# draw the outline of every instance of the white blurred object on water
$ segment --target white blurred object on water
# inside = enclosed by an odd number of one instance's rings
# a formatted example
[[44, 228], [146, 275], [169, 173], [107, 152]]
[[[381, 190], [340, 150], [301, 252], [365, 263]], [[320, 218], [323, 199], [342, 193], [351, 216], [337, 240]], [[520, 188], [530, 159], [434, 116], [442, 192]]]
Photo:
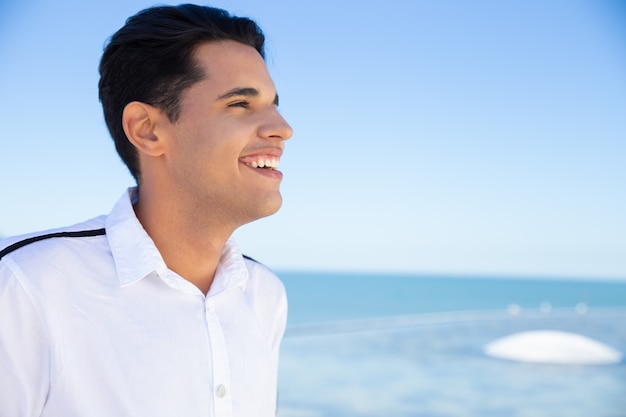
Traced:
[[621, 362], [623, 358], [623, 354], [617, 350], [600, 342], [578, 334], [560, 331], [544, 330], [540, 331], [525, 331], [501, 338], [487, 344], [484, 348], [484, 353], [489, 356], [497, 358], [529, 362], [563, 364], [586, 364], [590, 365], [613, 364]]

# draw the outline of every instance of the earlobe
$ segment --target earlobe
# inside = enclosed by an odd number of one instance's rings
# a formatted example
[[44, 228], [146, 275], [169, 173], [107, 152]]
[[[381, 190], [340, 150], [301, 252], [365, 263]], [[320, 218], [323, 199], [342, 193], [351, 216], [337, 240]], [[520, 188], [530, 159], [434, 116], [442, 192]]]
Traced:
[[160, 112], [157, 108], [142, 102], [135, 101], [128, 103], [124, 109], [122, 117], [122, 123], [124, 131], [128, 139], [137, 149], [141, 153], [151, 156], [160, 156], [163, 152], [163, 141], [156, 135], [155, 130], [156, 123], [160, 116]]

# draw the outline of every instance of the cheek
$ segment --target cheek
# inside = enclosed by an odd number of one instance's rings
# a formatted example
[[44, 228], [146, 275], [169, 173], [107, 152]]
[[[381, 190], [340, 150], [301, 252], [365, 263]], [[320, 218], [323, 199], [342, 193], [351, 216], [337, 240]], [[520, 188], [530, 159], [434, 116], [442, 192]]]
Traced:
[[211, 170], [229, 171], [232, 175], [232, 170], [240, 167], [239, 161], [247, 140], [251, 133], [236, 121], [223, 118], [202, 119], [198, 117], [202, 122], [190, 122], [181, 127], [178, 138], [178, 146], [181, 156], [181, 163], [193, 165], [196, 169], [200, 167]]
[[185, 161], [180, 161], [184, 164], [188, 164], [190, 168], [198, 174], [203, 174], [216, 179], [221, 178], [232, 178], [240, 168], [239, 159], [241, 153], [241, 149], [237, 145], [236, 141], [230, 140], [224, 136], [212, 136], [206, 137], [201, 140], [197, 141], [186, 149], [185, 154]]

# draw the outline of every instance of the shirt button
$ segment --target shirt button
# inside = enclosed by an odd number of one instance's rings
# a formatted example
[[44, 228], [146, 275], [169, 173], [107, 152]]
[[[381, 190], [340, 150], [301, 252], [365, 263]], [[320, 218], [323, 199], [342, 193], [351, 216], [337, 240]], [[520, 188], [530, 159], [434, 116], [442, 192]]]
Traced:
[[216, 390], [216, 394], [219, 398], [223, 398], [224, 397], [226, 393], [226, 389], [224, 385], [221, 384], [217, 386]]

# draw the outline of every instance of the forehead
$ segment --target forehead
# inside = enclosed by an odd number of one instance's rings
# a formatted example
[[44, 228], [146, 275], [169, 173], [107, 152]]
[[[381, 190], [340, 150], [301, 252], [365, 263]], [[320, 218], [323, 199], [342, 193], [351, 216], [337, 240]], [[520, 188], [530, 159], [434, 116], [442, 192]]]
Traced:
[[194, 59], [204, 73], [204, 80], [216, 87], [249, 87], [274, 89], [273, 82], [269, 74], [264, 60], [255, 48], [232, 40], [226, 40], [204, 43], [198, 46], [194, 52]]

